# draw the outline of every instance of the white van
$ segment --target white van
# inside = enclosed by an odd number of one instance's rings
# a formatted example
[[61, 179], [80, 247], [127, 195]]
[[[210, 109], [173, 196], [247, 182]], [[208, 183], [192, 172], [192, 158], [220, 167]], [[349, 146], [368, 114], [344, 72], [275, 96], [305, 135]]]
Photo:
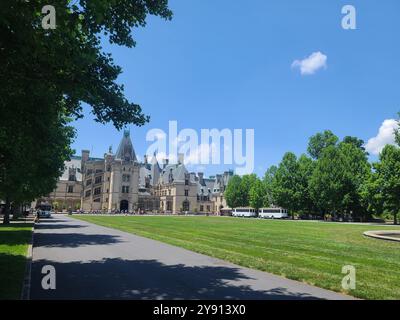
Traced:
[[279, 208], [261, 208], [259, 211], [259, 216], [260, 218], [271, 219], [284, 219], [288, 218], [288, 211], [287, 209]]
[[232, 214], [233, 217], [256, 217], [257, 215], [256, 210], [252, 208], [235, 208], [237, 209], [233, 209]]

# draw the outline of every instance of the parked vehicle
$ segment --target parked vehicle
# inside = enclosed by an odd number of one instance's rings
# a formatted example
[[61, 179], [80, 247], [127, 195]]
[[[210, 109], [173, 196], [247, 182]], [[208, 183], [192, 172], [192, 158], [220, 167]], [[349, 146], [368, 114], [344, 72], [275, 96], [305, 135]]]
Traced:
[[233, 217], [257, 217], [257, 213], [255, 209], [251, 208], [235, 208], [237, 209], [233, 209], [232, 214]]
[[220, 216], [232, 216], [232, 209], [220, 209]]
[[259, 216], [260, 218], [269, 219], [284, 219], [288, 218], [288, 211], [287, 209], [279, 208], [263, 208], [259, 210]]
[[51, 216], [51, 214], [52, 208], [50, 204], [40, 204], [36, 209], [39, 214], [39, 217], [42, 218], [50, 218]]

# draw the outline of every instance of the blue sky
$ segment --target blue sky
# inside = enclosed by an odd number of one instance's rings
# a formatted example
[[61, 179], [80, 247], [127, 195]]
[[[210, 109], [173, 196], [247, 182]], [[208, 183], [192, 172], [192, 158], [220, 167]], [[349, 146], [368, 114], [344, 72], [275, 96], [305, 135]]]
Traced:
[[[132, 101], [141, 105], [146, 114], [151, 115], [151, 122], [143, 128], [130, 127], [131, 135], [137, 154], [143, 155], [150, 144], [145, 139], [147, 131], [154, 128], [168, 129], [168, 121], [177, 119], [179, 129], [189, 128], [199, 129], [250, 128], [255, 130], [255, 172], [261, 176], [270, 165], [278, 163], [287, 150], [298, 154], [305, 153], [309, 136], [328, 128], [339, 136], [354, 135], [367, 141], [376, 136], [384, 120], [394, 119], [400, 108], [400, 44], [399, 40], [400, 20], [400, 2], [396, 0], [329, 1], [313, 0], [257, 0], [247, 1], [217, 0], [170, 0], [170, 8], [175, 12], [172, 22], [151, 17], [146, 28], [134, 31], [137, 47], [130, 49], [105, 44], [104, 48], [124, 70], [118, 82], [124, 83], [127, 97]], [[79, 155], [81, 149], [90, 149], [93, 156], [102, 156], [111, 144], [115, 152], [122, 135], [111, 126], [96, 124], [86, 107], [86, 118], [75, 123], [78, 135], [73, 146]], [[299, 68], [292, 68], [292, 62], [306, 58], [318, 51], [327, 57], [327, 68], [321, 68], [311, 75], [301, 75]], [[344, 30], [341, 26], [341, 8], [346, 4], [353, 4], [357, 10], [357, 30]], [[231, 166], [207, 166], [206, 174], [212, 175]]]

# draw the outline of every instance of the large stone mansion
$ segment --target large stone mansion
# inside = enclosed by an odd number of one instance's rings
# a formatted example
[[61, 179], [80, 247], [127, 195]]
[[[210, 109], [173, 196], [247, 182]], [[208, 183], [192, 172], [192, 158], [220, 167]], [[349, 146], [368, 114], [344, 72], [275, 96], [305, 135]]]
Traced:
[[224, 192], [230, 179], [233, 175], [232, 170], [206, 179], [203, 173], [197, 173], [189, 172], [185, 166], [182, 154], [176, 164], [169, 163], [166, 158], [160, 166], [155, 155], [149, 160], [146, 155], [143, 162], [138, 161], [130, 136], [129, 131], [125, 131], [115, 155], [110, 148], [103, 158], [91, 158], [89, 151], [83, 150], [81, 156], [74, 156], [70, 161], [66, 162], [65, 170], [59, 181], [55, 190], [47, 197], [39, 200], [51, 203], [56, 210], [74, 210], [112, 212], [139, 212], [173, 214], [189, 213], [220, 214], [229, 210], [224, 197]]

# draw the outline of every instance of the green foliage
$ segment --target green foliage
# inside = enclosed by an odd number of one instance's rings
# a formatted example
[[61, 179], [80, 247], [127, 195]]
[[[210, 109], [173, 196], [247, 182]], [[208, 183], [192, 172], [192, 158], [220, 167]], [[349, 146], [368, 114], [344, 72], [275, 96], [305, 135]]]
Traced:
[[378, 203], [378, 208], [380, 204], [393, 215], [395, 224], [397, 224], [397, 216], [400, 210], [400, 150], [397, 146], [387, 145], [383, 150], [380, 156], [380, 162], [374, 164], [375, 172], [372, 179], [370, 188], [374, 191], [376, 195], [374, 203]]
[[271, 166], [266, 172], [263, 179], [264, 189], [265, 193], [263, 201], [263, 207], [267, 208], [273, 205], [275, 201], [274, 202], [273, 191], [273, 185], [276, 173], [278, 169], [276, 166]]
[[371, 170], [367, 158], [366, 153], [354, 143], [343, 143], [336, 146], [330, 146], [324, 149], [318, 160], [310, 182], [311, 195], [317, 206], [319, 208], [326, 213], [340, 214], [347, 214], [360, 217], [364, 215], [362, 203], [362, 192], [363, 184], [369, 176]]
[[265, 187], [263, 183], [260, 179], [257, 178], [257, 179], [251, 187], [249, 193], [249, 206], [257, 210], [263, 207], [265, 195]]
[[242, 180], [240, 176], [236, 175], [230, 179], [225, 192], [224, 195], [228, 205], [231, 208], [236, 208], [241, 206], [242, 205], [242, 201], [241, 184]]
[[295, 211], [300, 209], [301, 193], [301, 183], [299, 173], [299, 165], [297, 162], [297, 158], [295, 154], [289, 152], [285, 154], [275, 174], [273, 182], [273, 190], [274, 198], [276, 202], [275, 204], [287, 209], [293, 213]]
[[240, 205], [242, 207], [246, 207], [250, 205], [250, 192], [251, 188], [255, 185], [258, 180], [257, 176], [254, 174], [250, 174], [252, 175], [244, 175], [242, 178], [240, 188], [241, 197], [240, 195], [241, 202]]
[[268, 169], [262, 181], [254, 175], [243, 176], [243, 178], [236, 177], [229, 189], [228, 196], [233, 207], [246, 206], [251, 206], [257, 209], [274, 205], [288, 209], [292, 214], [297, 213], [310, 215], [321, 214], [326, 214], [336, 217], [349, 217], [359, 220], [364, 221], [373, 215], [378, 216], [389, 212], [396, 220], [400, 207], [400, 149], [393, 146], [387, 146], [382, 153], [379, 163], [374, 164], [374, 172], [368, 160], [368, 155], [364, 147], [364, 141], [355, 137], [347, 136], [339, 143], [337, 137], [329, 130], [311, 137], [308, 151], [315, 160], [303, 154], [298, 159], [295, 154], [289, 152], [285, 154], [278, 167], [273, 166]]
[[311, 196], [310, 184], [310, 180], [314, 171], [315, 167], [315, 162], [304, 154], [299, 157], [298, 162], [298, 167], [299, 189], [300, 194], [299, 205], [299, 209], [307, 214], [311, 214], [316, 212], [316, 207], [313, 200]]
[[32, 236], [32, 223], [13, 223], [9, 225], [0, 225], [0, 300], [15, 300], [20, 299], [26, 267], [28, 246]]
[[358, 137], [346, 136], [341, 143], [350, 144], [351, 144], [360, 149], [364, 151], [365, 151], [364, 144], [366, 143], [361, 139], [356, 138]]
[[310, 138], [308, 148], [307, 150], [310, 155], [313, 159], [318, 159], [321, 155], [324, 149], [328, 148], [330, 146], [335, 146], [339, 140], [337, 136], [333, 134], [330, 130], [327, 130], [322, 133], [318, 133]]

